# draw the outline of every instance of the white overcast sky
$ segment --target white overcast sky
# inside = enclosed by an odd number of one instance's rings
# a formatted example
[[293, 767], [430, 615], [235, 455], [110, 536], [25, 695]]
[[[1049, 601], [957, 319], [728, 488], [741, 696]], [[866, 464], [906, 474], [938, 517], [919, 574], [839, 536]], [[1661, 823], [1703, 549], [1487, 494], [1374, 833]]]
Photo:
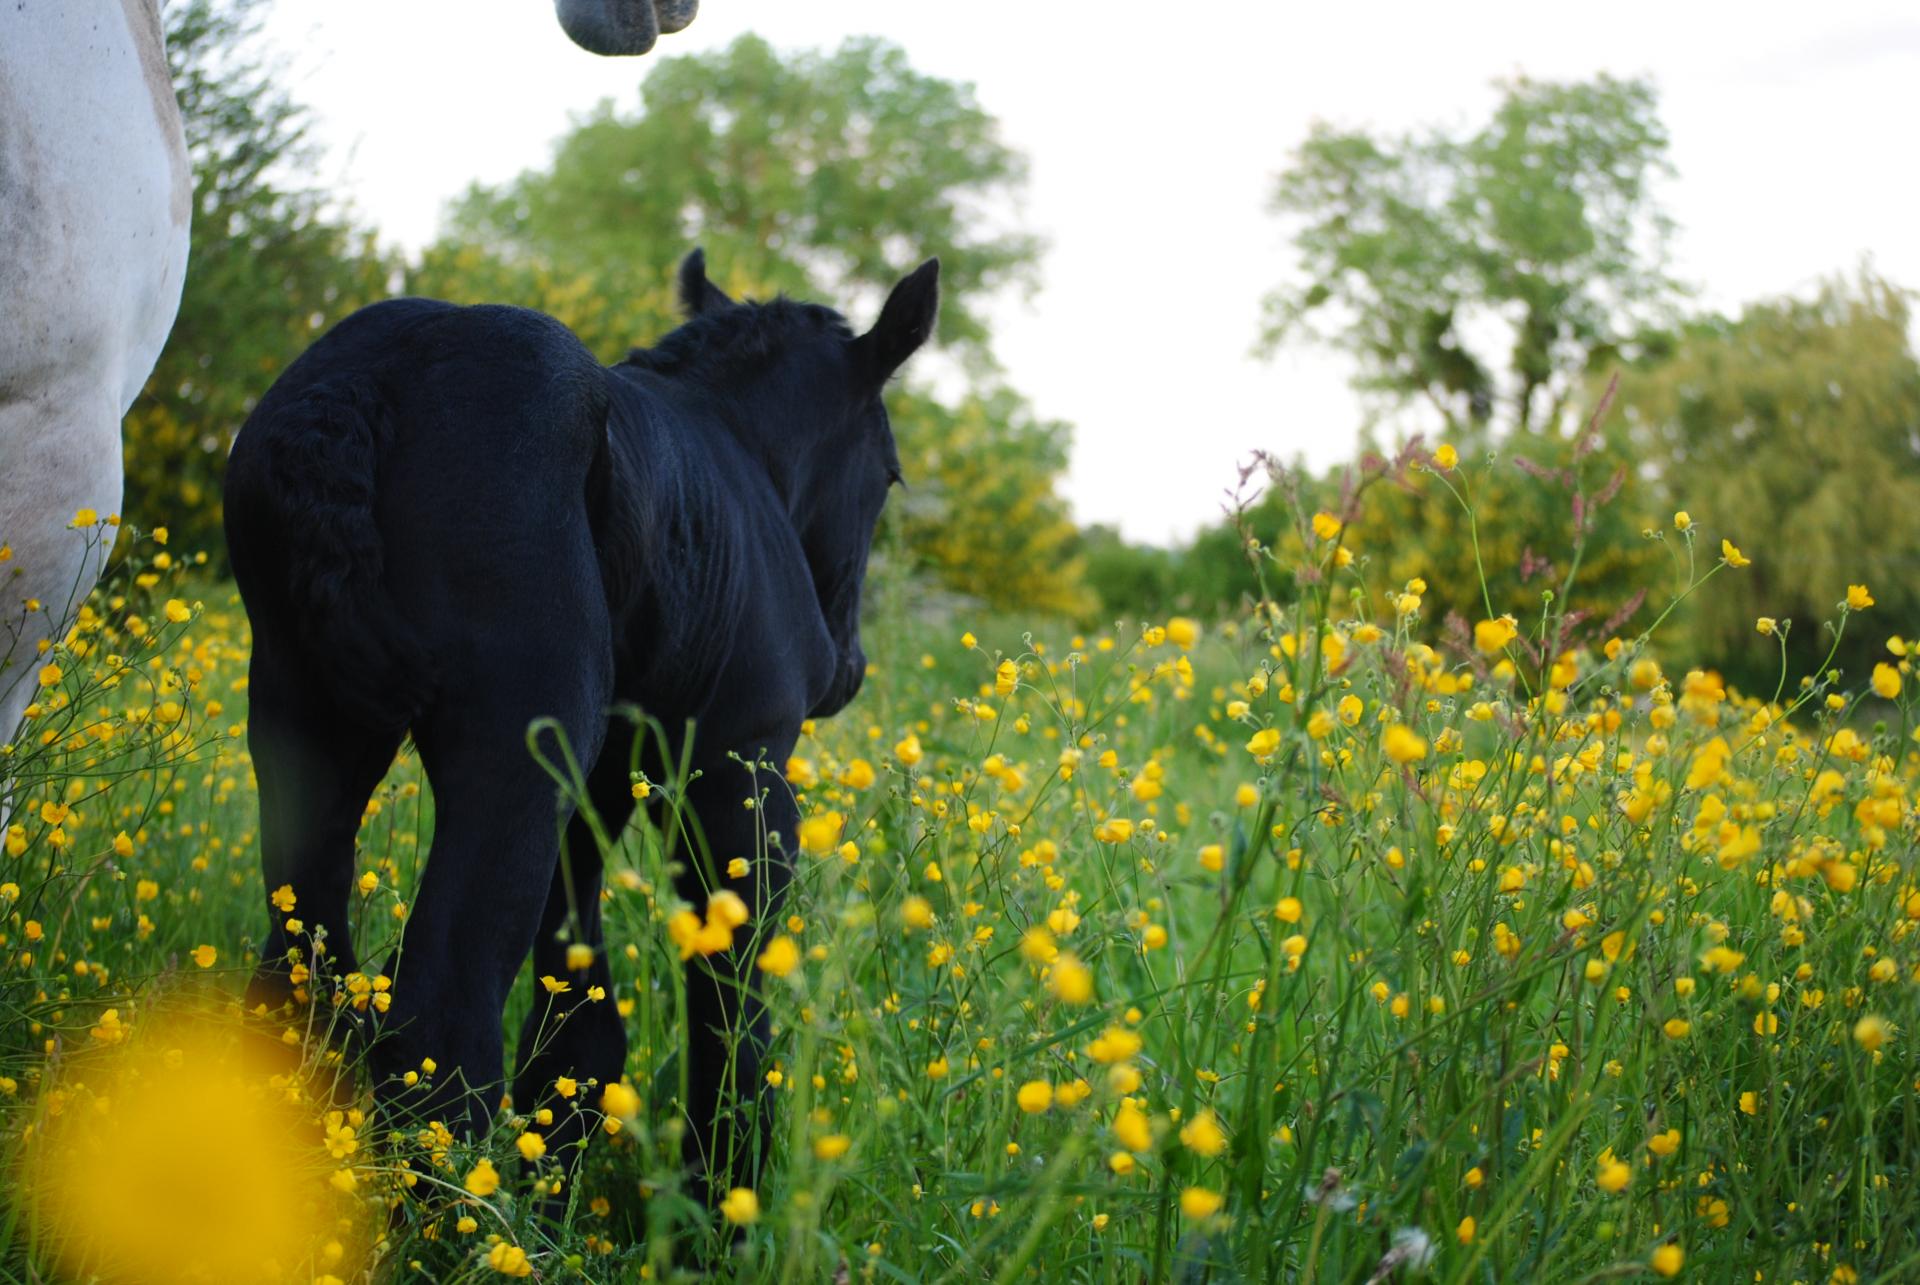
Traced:
[[1273, 178], [1314, 118], [1389, 131], [1484, 120], [1499, 76], [1574, 79], [1603, 71], [1654, 76], [1678, 174], [1664, 198], [1681, 225], [1675, 268], [1715, 308], [1813, 287], [1822, 275], [1854, 269], [1865, 257], [1895, 282], [1920, 287], [1920, 166], [1914, 165], [1913, 128], [1920, 119], [1920, 6], [1913, 3], [1431, 3], [963, 3], [926, 0], [704, 0], [698, 21], [641, 60], [596, 60], [563, 39], [546, 0], [275, 0], [267, 34], [290, 54], [294, 93], [316, 110], [328, 183], [389, 241], [412, 250], [433, 237], [443, 204], [471, 181], [497, 182], [543, 162], [570, 119], [606, 97], [631, 110], [640, 78], [658, 55], [712, 49], [752, 30], [784, 49], [831, 47], [852, 33], [897, 41], [921, 71], [969, 83], [1031, 165], [1026, 221], [1048, 241], [1037, 296], [998, 308], [995, 345], [1012, 384], [1076, 431], [1068, 489], [1078, 520], [1116, 523], [1133, 539], [1178, 540], [1217, 516], [1236, 462], [1256, 446], [1321, 466], [1349, 456], [1362, 412], [1338, 355], [1304, 349], [1264, 363], [1250, 357], [1262, 296], [1291, 266], [1282, 226], [1263, 211]]

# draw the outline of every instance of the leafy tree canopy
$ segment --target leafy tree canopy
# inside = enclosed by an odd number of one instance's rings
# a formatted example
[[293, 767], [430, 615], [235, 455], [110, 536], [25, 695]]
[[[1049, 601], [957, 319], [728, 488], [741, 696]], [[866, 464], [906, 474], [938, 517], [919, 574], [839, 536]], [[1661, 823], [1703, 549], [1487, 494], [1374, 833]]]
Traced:
[[1690, 603], [1691, 650], [1726, 665], [1729, 676], [1763, 695], [1772, 690], [1780, 670], [1777, 643], [1755, 632], [1760, 615], [1793, 621], [1787, 644], [1795, 675], [1818, 667], [1834, 640], [1822, 628], [1852, 583], [1866, 583], [1877, 605], [1852, 623], [1835, 661], [1856, 677], [1867, 673], [1890, 633], [1912, 634], [1920, 616], [1920, 412], [1920, 369], [1910, 339], [1910, 295], [1864, 271], [1853, 280], [1830, 280], [1813, 299], [1780, 299], [1751, 305], [1736, 319], [1708, 318], [1692, 323], [1671, 339], [1671, 354], [1638, 363], [1623, 375], [1620, 398], [1634, 453], [1658, 477], [1663, 509], [1684, 509], [1708, 530], [1727, 533], [1752, 559], [1752, 566], [1720, 577]]
[[1565, 84], [1519, 79], [1508, 83], [1491, 121], [1468, 135], [1429, 131], [1392, 137], [1316, 124], [1275, 187], [1271, 208], [1294, 221], [1300, 283], [1275, 289], [1266, 303], [1265, 345], [1305, 338], [1343, 348], [1357, 361], [1356, 387], [1385, 396], [1390, 406], [1418, 402], [1432, 406], [1450, 433], [1497, 423], [1522, 430], [1564, 426], [1586, 370], [1609, 361], [1645, 327], [1663, 321], [1680, 291], [1664, 270], [1670, 222], [1654, 199], [1653, 182], [1668, 171], [1666, 139], [1650, 83], [1602, 76], [1590, 82]]
[[850, 312], [871, 311], [898, 277], [930, 254], [942, 258], [941, 339], [984, 369], [988, 362], [983, 297], [1004, 286], [1030, 284], [1039, 248], [1034, 237], [995, 228], [1025, 185], [1025, 158], [1001, 142], [996, 121], [978, 106], [970, 87], [915, 72], [900, 48], [875, 39], [851, 39], [834, 52], [783, 55], [750, 34], [718, 52], [665, 59], [653, 66], [641, 88], [641, 110], [628, 116], [605, 102], [563, 138], [550, 165], [497, 188], [473, 187], [450, 212], [449, 239], [513, 263], [536, 263], [608, 284], [658, 280], [689, 247], [703, 244], [724, 285], [749, 286], [833, 302]]

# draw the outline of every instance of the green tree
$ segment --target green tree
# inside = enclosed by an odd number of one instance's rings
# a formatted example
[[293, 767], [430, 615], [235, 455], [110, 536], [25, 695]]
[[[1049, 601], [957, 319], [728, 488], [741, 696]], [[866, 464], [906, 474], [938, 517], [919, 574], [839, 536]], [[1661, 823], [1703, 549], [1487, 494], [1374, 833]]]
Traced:
[[834, 301], [850, 310], [877, 304], [898, 276], [931, 254], [942, 258], [940, 339], [981, 369], [990, 364], [981, 300], [1004, 286], [1030, 284], [1039, 249], [1035, 237], [999, 228], [983, 212], [1009, 206], [1024, 188], [1026, 161], [1000, 140], [996, 121], [978, 106], [971, 88], [916, 72], [898, 47], [873, 39], [851, 39], [834, 52], [783, 56], [750, 34], [717, 52], [665, 59], [653, 66], [641, 87], [641, 110], [626, 115], [604, 102], [561, 140], [550, 165], [495, 188], [474, 187], [452, 208], [447, 239], [479, 248], [509, 264], [537, 264], [614, 288], [624, 284], [648, 290], [690, 246], [702, 243], [724, 286], [751, 287]]
[[1718, 559], [1718, 536], [1729, 536], [1753, 559], [1750, 568], [1722, 574], [1689, 604], [1688, 639], [1694, 659], [1710, 658], [1746, 690], [1770, 694], [1779, 676], [1779, 645], [1755, 632], [1758, 616], [1792, 619], [1787, 648], [1795, 677], [1818, 667], [1834, 640], [1822, 629], [1851, 584], [1866, 583], [1878, 604], [1850, 625], [1836, 662], [1856, 678], [1867, 674], [1890, 633], [1912, 634], [1920, 619], [1920, 424], [1920, 370], [1910, 338], [1910, 295], [1868, 272], [1851, 281], [1831, 280], [1811, 300], [1781, 299], [1752, 304], [1735, 320], [1708, 317], [1672, 337], [1670, 355], [1640, 363], [1623, 377], [1620, 398], [1636, 455], [1658, 472], [1663, 509], [1686, 509], [1707, 536], [1701, 558]]
[[374, 251], [370, 237], [331, 212], [323, 193], [298, 185], [293, 177], [312, 154], [306, 139], [306, 110], [283, 90], [256, 41], [261, 0], [183, 0], [165, 12], [169, 59], [184, 119], [195, 183], [189, 266], [180, 311], [160, 361], [125, 424], [126, 512], [142, 524], [166, 524], [191, 548], [220, 549], [221, 478], [232, 437], [279, 370], [325, 328], [354, 308], [386, 294], [393, 266]]
[[1680, 291], [1664, 270], [1670, 222], [1654, 200], [1653, 183], [1667, 171], [1666, 139], [1649, 82], [1600, 77], [1588, 83], [1510, 82], [1490, 122], [1463, 137], [1436, 130], [1387, 138], [1317, 123], [1277, 182], [1271, 208], [1295, 221], [1299, 282], [1274, 291], [1266, 301], [1266, 346], [1299, 338], [1329, 343], [1353, 355], [1357, 386], [1397, 406], [1425, 403], [1451, 434], [1494, 424], [1525, 431], [1564, 427], [1588, 369], [1611, 363], [1642, 329], [1664, 320]]
[[908, 489], [888, 507], [915, 570], [997, 611], [1082, 617], [1095, 605], [1084, 583], [1085, 562], [1077, 551], [1080, 536], [1054, 483], [1066, 466], [1070, 434], [1066, 424], [1037, 418], [1022, 399], [1004, 388], [966, 395], [952, 406], [916, 390], [900, 390], [889, 406]]
[[[565, 323], [602, 361], [618, 361], [632, 346], [651, 342], [682, 322], [674, 280], [675, 260], [631, 266], [611, 276], [601, 269], [559, 266], [546, 261], [504, 256], [481, 245], [443, 238], [427, 248], [406, 273], [406, 292], [462, 304], [511, 303], [545, 312]], [[757, 291], [751, 283], [743, 290], [738, 279], [726, 282], [739, 294]]]
[[1181, 597], [1180, 571], [1183, 559], [1177, 550], [1129, 543], [1116, 528], [1100, 523], [1081, 530], [1078, 549], [1085, 568], [1084, 581], [1095, 602], [1083, 621], [1091, 626], [1108, 625], [1117, 620], [1158, 620], [1172, 614]]

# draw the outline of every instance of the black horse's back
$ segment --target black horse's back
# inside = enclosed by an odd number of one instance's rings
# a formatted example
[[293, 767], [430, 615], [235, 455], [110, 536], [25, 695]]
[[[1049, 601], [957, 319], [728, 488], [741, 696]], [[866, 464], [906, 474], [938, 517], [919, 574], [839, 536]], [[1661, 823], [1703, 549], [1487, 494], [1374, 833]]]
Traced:
[[[369, 727], [398, 731], [413, 725], [433, 697], [438, 672], [435, 622], [448, 594], [487, 588], [446, 576], [487, 546], [486, 533], [513, 521], [517, 509], [540, 508], [558, 479], [579, 479], [562, 502], [584, 503], [596, 452], [604, 458], [605, 373], [569, 331], [541, 313], [511, 307], [462, 307], [422, 298], [375, 303], [345, 319], [295, 362], [265, 395], [235, 440], [226, 483], [226, 525], [234, 572], [256, 633], [282, 631], [343, 710]], [[404, 557], [424, 532], [434, 568], [424, 577]]]

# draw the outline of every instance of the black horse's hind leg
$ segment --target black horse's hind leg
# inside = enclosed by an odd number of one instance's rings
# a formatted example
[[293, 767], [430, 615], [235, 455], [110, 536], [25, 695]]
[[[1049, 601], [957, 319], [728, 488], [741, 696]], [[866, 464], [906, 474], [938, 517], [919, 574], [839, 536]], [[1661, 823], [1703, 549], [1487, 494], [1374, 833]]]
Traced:
[[[548, 1149], [572, 1165], [595, 1117], [585, 1113], [598, 1104], [600, 1088], [621, 1077], [627, 1050], [626, 1032], [618, 1013], [601, 920], [602, 856], [591, 827], [578, 815], [567, 826], [565, 852], [555, 870], [533, 948], [534, 1002], [523, 1024], [516, 1048], [517, 1069], [512, 1090], [516, 1111], [529, 1114], [544, 1106], [554, 1111], [554, 1123], [544, 1131]], [[613, 726], [589, 781], [589, 800], [605, 834], [616, 841], [634, 807], [627, 771], [633, 728], [622, 720]], [[583, 945], [593, 953], [586, 969], [569, 968], [569, 951]], [[546, 975], [567, 981], [570, 990], [551, 995], [538, 979]], [[578, 1082], [571, 1097], [557, 1092], [554, 1083], [563, 1076]]]
[[[688, 1131], [684, 1144], [685, 1162], [720, 1195], [729, 1187], [755, 1187], [770, 1130], [772, 1101], [764, 1081], [763, 1058], [771, 1042], [770, 1020], [760, 994], [754, 942], [768, 939], [779, 930], [776, 921], [789, 877], [797, 812], [785, 781], [777, 770], [750, 772], [734, 760], [703, 755], [702, 774], [687, 793], [705, 841], [707, 860], [697, 852], [682, 852], [681, 896], [703, 908], [710, 891], [725, 888], [742, 897], [753, 918], [735, 933], [734, 949], [688, 963]], [[749, 861], [746, 878], [727, 878], [728, 865], [736, 856]], [[783, 764], [791, 744], [766, 758]], [[766, 837], [778, 833], [778, 846]]]
[[[568, 602], [559, 591], [535, 609], [504, 602], [502, 619], [462, 625], [471, 647], [415, 731], [435, 803], [435, 831], [420, 889], [394, 964], [393, 1005], [373, 1054], [377, 1097], [396, 1118], [418, 1114], [474, 1135], [488, 1128], [504, 1087], [502, 1012], [510, 987], [534, 943], [559, 857], [559, 832], [571, 809], [559, 805], [556, 784], [528, 752], [527, 730], [533, 719], [552, 717], [580, 764], [593, 765], [606, 731], [612, 667], [603, 600], [585, 594]], [[408, 1090], [399, 1079], [428, 1058], [436, 1064], [431, 1084]], [[538, 737], [544, 757], [560, 762], [557, 740], [549, 729]]]
[[[287, 951], [298, 947], [303, 965], [316, 976], [342, 977], [359, 967], [350, 937], [349, 909], [354, 878], [354, 844], [368, 798], [391, 764], [400, 735], [368, 731], [343, 720], [299, 675], [299, 659], [263, 627], [256, 638], [249, 673], [250, 706], [248, 740], [260, 794], [262, 864], [271, 928], [246, 996], [247, 1007], [279, 1008], [296, 989]], [[315, 961], [312, 937], [324, 935], [325, 960]], [[300, 920], [302, 932], [296, 937], [285, 930], [289, 918]], [[292, 889], [292, 910], [285, 909], [282, 888]]]

